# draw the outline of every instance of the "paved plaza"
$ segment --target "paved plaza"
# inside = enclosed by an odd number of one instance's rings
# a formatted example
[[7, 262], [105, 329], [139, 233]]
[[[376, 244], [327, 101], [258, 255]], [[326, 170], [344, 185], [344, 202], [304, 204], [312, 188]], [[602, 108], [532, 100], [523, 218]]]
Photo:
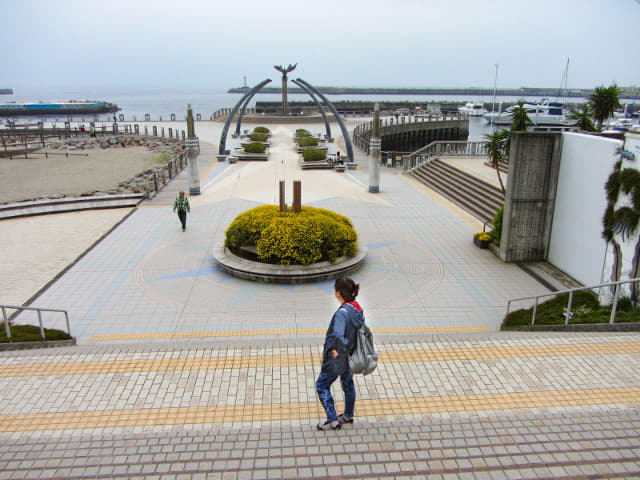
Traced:
[[[68, 310], [77, 347], [0, 353], [0, 478], [496, 478], [640, 478], [640, 337], [633, 333], [500, 333], [499, 328], [508, 299], [549, 292], [543, 285], [515, 265], [502, 263], [491, 252], [474, 247], [472, 237], [483, 225], [394, 168], [383, 168], [379, 194], [368, 194], [368, 158], [356, 152], [360, 168], [354, 171], [302, 171], [297, 163], [292, 134], [300, 125], [274, 126], [270, 161], [232, 164], [215, 162], [221, 125], [204, 121], [195, 126], [201, 141], [200, 167], [202, 195], [192, 197], [186, 233], [170, 209], [178, 190], [187, 190], [186, 171], [125, 218], [113, 216], [114, 229], [44, 291], [33, 305]], [[314, 390], [324, 333], [336, 305], [331, 281], [293, 286], [248, 282], [225, 274], [213, 263], [212, 248], [222, 244], [226, 227], [242, 211], [266, 203], [278, 203], [278, 180], [286, 180], [287, 204], [292, 202], [293, 180], [302, 180], [302, 204], [334, 210], [351, 218], [368, 253], [365, 265], [352, 276], [361, 286], [360, 300], [381, 356], [375, 374], [357, 378], [356, 422], [335, 432], [317, 432], [314, 425], [324, 416]], [[67, 214], [76, 228], [83, 230], [83, 214]], [[61, 318], [45, 315], [46, 326], [62, 327]], [[340, 412], [342, 397], [338, 382], [334, 389]], [[24, 253], [38, 244], [24, 239]], [[320, 133], [319, 124], [305, 127]]]

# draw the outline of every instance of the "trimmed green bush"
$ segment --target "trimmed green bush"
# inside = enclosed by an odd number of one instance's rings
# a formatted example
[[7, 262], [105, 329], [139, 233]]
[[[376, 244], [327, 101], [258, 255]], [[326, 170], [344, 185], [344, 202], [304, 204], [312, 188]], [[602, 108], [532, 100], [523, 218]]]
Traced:
[[264, 153], [266, 149], [265, 145], [261, 143], [250, 143], [244, 146], [244, 151], [248, 153]]
[[[42, 340], [39, 327], [30, 325], [16, 325], [11, 327], [11, 342], [41, 342]], [[60, 330], [45, 328], [45, 337], [46, 341], [68, 340], [72, 338], [67, 333]], [[0, 343], [9, 343], [10, 340], [6, 337], [4, 328], [0, 328]]]
[[252, 133], [247, 137], [254, 142], [263, 142], [267, 141], [268, 137], [268, 135], [264, 133], [263, 133], [256, 132]]
[[298, 145], [301, 147], [313, 147], [318, 145], [318, 139], [313, 137], [300, 137], [298, 141]]
[[328, 210], [310, 207], [302, 207], [302, 211], [297, 214], [292, 212], [282, 213], [276, 205], [265, 205], [245, 212], [238, 216], [226, 231], [225, 245], [237, 254], [240, 247], [256, 246], [258, 258], [266, 263], [306, 265], [322, 261], [333, 261], [342, 256], [354, 256], [357, 252], [357, 235], [350, 220], [346, 217]]
[[[569, 324], [607, 323], [610, 321], [611, 307], [600, 305], [597, 295], [589, 291], [578, 291], [573, 294], [571, 311], [574, 315]], [[535, 325], [560, 325], [565, 323], [564, 310], [568, 303], [569, 293], [559, 295], [538, 305], [536, 315]], [[620, 299], [616, 316], [616, 322], [640, 322], [640, 308], [633, 306], [630, 300]], [[512, 312], [503, 319], [502, 327], [505, 328], [531, 325], [533, 307]]]
[[326, 158], [326, 152], [322, 150], [311, 148], [307, 148], [303, 150], [303, 157], [304, 161], [318, 161], [322, 160]]
[[300, 138], [301, 137], [308, 137], [312, 136], [311, 132], [305, 129], [297, 129], [296, 132], [296, 137]]
[[504, 206], [501, 206], [496, 212], [493, 220], [494, 228], [489, 234], [494, 242], [499, 246], [500, 244], [502, 229], [503, 218], [504, 212]]
[[262, 126], [259, 126], [254, 128], [253, 132], [258, 133], [270, 134], [270, 130], [266, 127]]

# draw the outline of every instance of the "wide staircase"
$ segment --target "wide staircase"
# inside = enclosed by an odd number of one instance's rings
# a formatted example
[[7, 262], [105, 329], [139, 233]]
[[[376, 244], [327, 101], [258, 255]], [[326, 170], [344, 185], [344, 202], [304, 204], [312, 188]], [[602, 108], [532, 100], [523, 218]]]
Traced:
[[408, 172], [413, 177], [484, 222], [492, 220], [498, 208], [504, 204], [504, 195], [499, 188], [459, 169], [439, 159], [428, 162], [424, 163]]

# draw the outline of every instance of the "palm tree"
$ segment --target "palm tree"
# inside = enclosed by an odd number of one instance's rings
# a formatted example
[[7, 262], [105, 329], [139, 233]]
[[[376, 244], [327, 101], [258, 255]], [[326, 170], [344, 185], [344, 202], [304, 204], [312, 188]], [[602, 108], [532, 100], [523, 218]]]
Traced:
[[526, 131], [528, 124], [532, 123], [527, 113], [525, 106], [525, 102], [521, 99], [514, 108], [511, 114], [512, 120], [511, 131]]
[[592, 119], [592, 113], [590, 109], [589, 104], [582, 104], [582, 110], [578, 110], [571, 112], [570, 117], [573, 120], [575, 120], [574, 126], [578, 127], [581, 131], [587, 131], [591, 132], [596, 131], [596, 129]]
[[621, 108], [621, 106], [619, 98], [622, 92], [620, 88], [615, 84], [608, 87], [601, 86], [596, 88], [594, 92], [589, 97], [589, 103], [593, 112], [593, 116], [596, 121], [596, 125], [599, 131], [602, 127], [603, 122], [613, 115], [616, 109]]
[[507, 156], [508, 143], [510, 136], [510, 132], [506, 128], [493, 133], [485, 135], [487, 153], [492, 167], [496, 169], [498, 178], [502, 192], [505, 193], [505, 188], [501, 176], [499, 166], [500, 162], [504, 160]]

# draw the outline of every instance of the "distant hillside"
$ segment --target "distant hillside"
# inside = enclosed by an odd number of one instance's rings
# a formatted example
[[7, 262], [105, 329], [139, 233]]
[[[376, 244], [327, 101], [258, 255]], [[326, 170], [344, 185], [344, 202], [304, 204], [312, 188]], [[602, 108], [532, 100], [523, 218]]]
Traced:
[[[329, 95], [461, 95], [492, 96], [495, 92], [490, 88], [398, 88], [376, 87], [314, 87], [322, 93]], [[593, 93], [593, 89], [572, 89], [562, 93], [558, 88], [542, 88], [522, 87], [515, 89], [497, 89], [496, 94], [502, 96], [545, 96], [554, 97], [558, 96], [575, 97], [586, 97]], [[620, 87], [623, 92], [621, 98], [628, 99], [640, 99], [640, 87]], [[281, 94], [281, 87], [265, 87], [259, 92], [269, 94]], [[229, 89], [227, 93], [245, 94], [251, 87], [237, 87]], [[305, 94], [303, 90], [298, 87], [287, 88], [288, 93], [295, 94]]]

